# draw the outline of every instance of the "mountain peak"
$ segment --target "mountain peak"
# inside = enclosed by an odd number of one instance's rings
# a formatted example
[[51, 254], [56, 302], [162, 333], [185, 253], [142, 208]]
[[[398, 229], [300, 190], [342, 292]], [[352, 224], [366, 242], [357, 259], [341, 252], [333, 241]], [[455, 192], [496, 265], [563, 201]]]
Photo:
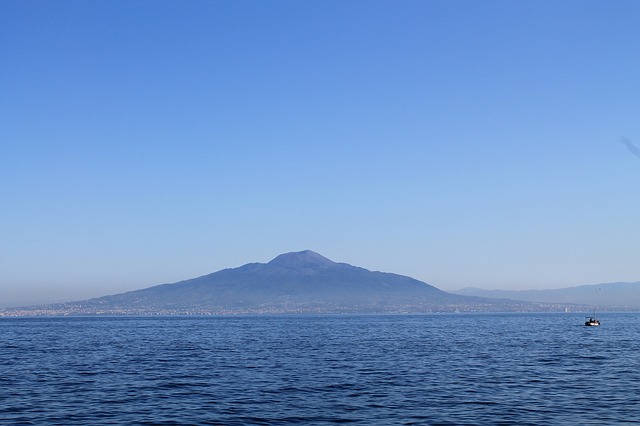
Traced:
[[336, 263], [317, 253], [310, 250], [305, 250], [298, 252], [292, 252], [279, 255], [267, 264], [271, 266], [291, 268], [327, 266], [333, 265]]

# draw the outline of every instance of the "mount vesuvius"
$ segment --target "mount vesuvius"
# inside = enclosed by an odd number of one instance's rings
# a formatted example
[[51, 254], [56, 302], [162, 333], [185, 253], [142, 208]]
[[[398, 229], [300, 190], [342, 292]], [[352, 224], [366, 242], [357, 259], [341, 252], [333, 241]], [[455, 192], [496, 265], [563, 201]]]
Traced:
[[344, 263], [336, 263], [310, 250], [281, 254], [267, 263], [250, 263], [236, 268], [224, 269], [214, 273], [176, 283], [159, 285], [139, 290], [87, 300], [38, 307], [44, 312], [71, 314], [214, 314], [237, 313], [339, 313], [432, 312], [504, 310], [527, 310], [528, 303], [451, 294], [418, 280], [397, 274], [371, 271]]

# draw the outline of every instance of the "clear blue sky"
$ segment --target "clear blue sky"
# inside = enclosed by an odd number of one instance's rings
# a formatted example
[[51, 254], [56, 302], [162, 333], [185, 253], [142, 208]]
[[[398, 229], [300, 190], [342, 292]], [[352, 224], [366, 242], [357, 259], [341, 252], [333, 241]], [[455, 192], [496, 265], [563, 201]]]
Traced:
[[636, 1], [106, 1], [1, 1], [0, 6], [0, 284], [1, 304], [86, 298], [172, 282], [251, 262], [265, 262], [283, 252], [312, 249], [335, 261], [413, 276], [447, 291], [472, 286], [490, 289], [528, 289], [640, 280], [640, 158], [621, 142], [621, 136], [640, 147], [640, 2]]

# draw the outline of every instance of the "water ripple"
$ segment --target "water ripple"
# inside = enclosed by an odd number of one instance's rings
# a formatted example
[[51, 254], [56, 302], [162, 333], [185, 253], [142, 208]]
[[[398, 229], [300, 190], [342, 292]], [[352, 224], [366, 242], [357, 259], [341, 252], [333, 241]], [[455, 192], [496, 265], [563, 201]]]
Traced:
[[326, 424], [341, 423], [398, 425], [437, 424], [619, 424], [640, 422], [640, 371], [636, 362], [640, 345], [640, 330], [633, 314], [610, 314], [599, 328], [578, 327], [580, 316], [551, 314], [504, 315], [362, 316], [306, 316], [171, 318], [32, 318], [0, 320], [0, 419], [11, 424], [206, 424], [219, 425]]

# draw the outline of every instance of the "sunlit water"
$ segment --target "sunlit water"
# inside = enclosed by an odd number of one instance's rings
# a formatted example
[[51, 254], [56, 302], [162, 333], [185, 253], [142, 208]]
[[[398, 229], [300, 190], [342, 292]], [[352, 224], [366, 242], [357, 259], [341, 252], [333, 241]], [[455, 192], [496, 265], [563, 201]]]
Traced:
[[289, 316], [125, 318], [0, 318], [0, 423], [11, 424], [324, 424], [328, 423], [393, 424], [615, 424], [640, 422], [640, 314], [601, 314], [601, 327], [583, 327], [583, 314], [506, 314], [395, 316]]

